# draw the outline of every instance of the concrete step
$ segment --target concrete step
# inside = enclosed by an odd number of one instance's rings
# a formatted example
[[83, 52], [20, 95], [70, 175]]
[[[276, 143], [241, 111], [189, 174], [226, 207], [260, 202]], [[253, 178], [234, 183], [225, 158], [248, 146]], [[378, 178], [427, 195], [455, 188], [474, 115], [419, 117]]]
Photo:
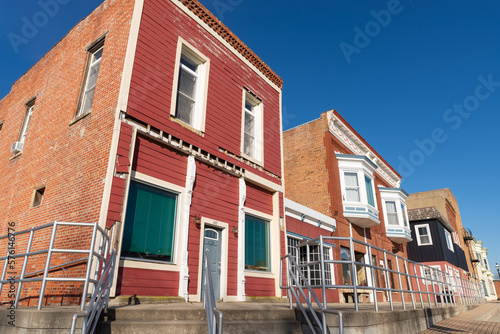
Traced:
[[[201, 334], [208, 333], [207, 325], [207, 321], [196, 321], [192, 320], [186, 321], [147, 321], [122, 320], [118, 321], [105, 321], [98, 324], [95, 334], [133, 334], [137, 333], [160, 334], [166, 333], [185, 334]], [[253, 334], [257, 333], [274, 334], [302, 334], [301, 325], [298, 321], [280, 320], [238, 321], [232, 320], [223, 322], [223, 334]]]
[[[187, 304], [185, 307], [177, 305], [177, 307], [139, 307], [135, 306], [131, 307], [110, 307], [103, 315], [103, 320], [113, 321], [128, 320], [134, 320], [145, 321], [149, 320], [178, 321], [201, 320], [206, 321], [206, 310], [200, 307], [190, 307]], [[261, 304], [256, 306], [259, 308], [254, 309], [242, 308], [239, 304], [225, 305], [220, 309], [223, 313], [225, 321], [236, 320], [248, 321], [255, 320], [295, 320], [295, 312], [285, 307]]]

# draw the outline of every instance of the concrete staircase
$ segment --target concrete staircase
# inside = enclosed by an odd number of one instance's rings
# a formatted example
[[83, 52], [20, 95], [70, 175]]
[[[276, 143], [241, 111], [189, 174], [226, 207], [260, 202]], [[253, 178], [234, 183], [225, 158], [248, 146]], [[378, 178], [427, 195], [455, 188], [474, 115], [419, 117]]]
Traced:
[[[176, 303], [159, 305], [145, 304], [110, 307], [103, 317], [96, 330], [96, 334], [163, 333], [188, 334], [208, 333], [206, 317], [206, 311], [200, 303]], [[223, 333], [239, 334], [251, 334], [255, 333], [266, 334], [289, 334], [302, 333], [300, 322], [296, 320], [295, 311], [288, 309], [288, 304], [240, 303], [221, 303], [217, 306], [223, 313]]]

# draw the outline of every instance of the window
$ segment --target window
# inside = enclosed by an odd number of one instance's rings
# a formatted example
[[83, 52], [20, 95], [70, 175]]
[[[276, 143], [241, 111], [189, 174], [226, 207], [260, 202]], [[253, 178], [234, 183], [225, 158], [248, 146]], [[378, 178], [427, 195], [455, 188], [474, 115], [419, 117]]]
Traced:
[[243, 153], [249, 157], [261, 161], [262, 159], [262, 102], [248, 92], [245, 92], [244, 108], [243, 143]]
[[209, 61], [198, 52], [194, 51], [194, 49], [181, 42], [178, 46], [177, 76], [174, 83], [174, 89], [175, 93], [172, 99], [171, 116], [196, 130], [204, 131], [206, 101], [207, 94]]
[[28, 128], [34, 111], [34, 105], [35, 101], [31, 100], [26, 106], [27, 106], [26, 112], [23, 121], [20, 133], [18, 139], [18, 141], [13, 144], [11, 150], [11, 152], [18, 153], [16, 152], [21, 152], [23, 149], [26, 138], [28, 132]]
[[[320, 247], [316, 245], [317, 246], [309, 246], [309, 262], [307, 259], [307, 247], [301, 247], [299, 253], [300, 251], [300, 264], [304, 264], [317, 261], [320, 261]], [[322, 285], [321, 264], [319, 263], [309, 266], [309, 284], [312, 286]], [[331, 264], [325, 264], [325, 281], [328, 286], [332, 284], [331, 268]], [[330, 260], [329, 249], [325, 247], [323, 249], [323, 256], [324, 260]], [[306, 279], [308, 278], [307, 267], [303, 267], [304, 272], [303, 273]]]
[[88, 48], [88, 56], [87, 67], [84, 80], [83, 82], [81, 96], [78, 111], [76, 115], [77, 117], [85, 114], [91, 110], [94, 97], [95, 89], [97, 82], [98, 74], [100, 66], [103, 50], [104, 42], [104, 38], [102, 38]]
[[424, 224], [420, 225], [415, 225], [415, 230], [417, 241], [418, 246], [432, 245], [432, 238], [430, 232], [429, 224]]
[[[375, 279], [375, 286], [377, 287], [381, 287], [380, 284], [379, 274], [379, 270], [375, 268], [373, 268], [373, 275]], [[377, 262], [376, 257], [375, 255], [372, 255], [372, 264], [373, 266], [377, 266]]]
[[437, 284], [438, 282], [442, 282], [442, 276], [441, 267], [439, 266], [431, 266], [427, 267], [427, 266], [421, 268], [422, 272], [422, 275], [425, 279], [424, 284], [428, 285], [433, 284]]
[[408, 227], [408, 223], [407, 214], [406, 208], [404, 204], [401, 204], [401, 208], [403, 219], [403, 223], [405, 227]]
[[487, 259], [483, 259], [485, 268], [488, 270], [489, 270], [488, 263], [487, 264]]
[[392, 201], [388, 201], [384, 203], [386, 204], [386, 206], [388, 222], [389, 225], [399, 225], [398, 218], [398, 214], [396, 208], [396, 203]]
[[45, 190], [45, 186], [44, 186], [37, 189], [35, 189], [34, 197], [33, 198], [32, 207], [37, 207], [41, 205], [42, 203], [43, 198]]
[[270, 258], [269, 253], [270, 249], [269, 244], [270, 239], [269, 236], [269, 222], [253, 216], [247, 215], [245, 217], [245, 269], [265, 271], [270, 271]]
[[394, 275], [395, 275], [393, 271], [392, 273], [393, 268], [392, 266], [392, 262], [391, 260], [387, 260], [387, 266], [390, 271], [387, 271], [387, 272], [391, 286], [392, 290], [393, 289], [397, 288], [395, 286]]
[[373, 190], [372, 181], [369, 177], [365, 175], [365, 183], [367, 194], [368, 204], [369, 204], [374, 207], [375, 207], [375, 203], [374, 194]]
[[128, 199], [122, 246], [122, 256], [134, 258], [167, 262], [173, 262], [174, 235], [176, 226], [177, 200], [178, 194], [141, 183], [135, 181], [131, 181]]
[[0, 122], [0, 134], [2, 129], [2, 128], [4, 121]]
[[[352, 285], [351, 272], [351, 264], [347, 263], [343, 263], [342, 265], [343, 279], [343, 285]], [[350, 252], [349, 248], [343, 247], [340, 248], [341, 252], [341, 260], [344, 261], [350, 261], [351, 259]]]
[[360, 202], [359, 185], [358, 180], [357, 173], [346, 172], [344, 175], [345, 179], [346, 200], [352, 202]]
[[445, 230], [445, 237], [448, 249], [454, 252], [454, 250], [452, 238], [451, 233], [449, 231]]

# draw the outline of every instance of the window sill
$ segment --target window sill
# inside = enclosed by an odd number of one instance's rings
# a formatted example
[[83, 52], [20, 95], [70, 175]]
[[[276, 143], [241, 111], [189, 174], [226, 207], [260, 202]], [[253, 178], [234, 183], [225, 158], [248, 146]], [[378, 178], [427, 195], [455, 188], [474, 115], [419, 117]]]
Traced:
[[271, 278], [274, 278], [274, 273], [269, 271], [262, 271], [245, 269], [244, 271], [244, 275], [250, 277]]
[[202, 137], [204, 137], [204, 132], [193, 127], [178, 119], [174, 116], [170, 115], [170, 120], [175, 123], [193, 132]]
[[22, 155], [23, 152], [21, 151], [17, 153], [15, 153], [11, 158], [10, 156], [9, 161], [11, 161], [17, 158]]
[[86, 117], [92, 113], [92, 109], [89, 109], [88, 111], [83, 114], [80, 115], [74, 118], [69, 124], [69, 126], [73, 125], [74, 124], [82, 119], [86, 118]]
[[257, 160], [256, 158], [249, 156], [246, 154], [242, 152], [241, 153], [241, 157], [261, 167], [264, 167], [264, 165], [263, 161]]

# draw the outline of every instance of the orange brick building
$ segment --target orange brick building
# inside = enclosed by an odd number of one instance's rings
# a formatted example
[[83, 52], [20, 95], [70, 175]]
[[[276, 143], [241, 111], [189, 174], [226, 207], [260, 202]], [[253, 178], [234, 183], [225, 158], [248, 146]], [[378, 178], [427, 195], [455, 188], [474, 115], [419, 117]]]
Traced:
[[[321, 114], [320, 118], [309, 122], [284, 132], [284, 157], [286, 188], [286, 197], [291, 200], [336, 220], [336, 230], [328, 232], [298, 230], [302, 226], [295, 220], [288, 225], [289, 220], [287, 216], [287, 234], [291, 237], [314, 238], [320, 234], [354, 238], [393, 253], [406, 257], [405, 243], [411, 240], [406, 207], [407, 194], [400, 188], [401, 177], [334, 109]], [[370, 260], [366, 248], [358, 244], [353, 251], [357, 262], [367, 263], [371, 260], [378, 265], [385, 267], [382, 254], [378, 251], [373, 253]], [[347, 260], [352, 256], [346, 242], [338, 242], [333, 249], [333, 258]], [[351, 280], [350, 273], [345, 270], [336, 270], [335, 279], [338, 284], [350, 285]], [[363, 269], [359, 269], [357, 275], [359, 285], [369, 285], [374, 284]], [[378, 284], [384, 284], [384, 278], [382, 274], [376, 280]], [[396, 263], [388, 261], [388, 266], [396, 268]], [[351, 291], [341, 290], [345, 297]], [[380, 294], [378, 299], [385, 299], [385, 295]]]

